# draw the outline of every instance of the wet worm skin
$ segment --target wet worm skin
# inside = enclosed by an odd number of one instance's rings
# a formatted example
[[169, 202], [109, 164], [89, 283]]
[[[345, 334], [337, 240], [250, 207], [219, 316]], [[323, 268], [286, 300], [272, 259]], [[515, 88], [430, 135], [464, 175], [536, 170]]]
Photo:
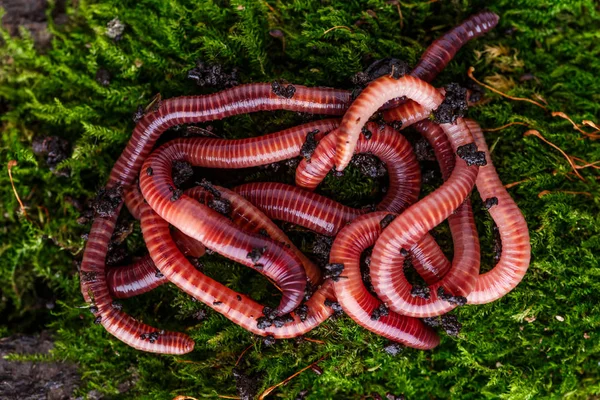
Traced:
[[422, 349], [431, 349], [439, 344], [439, 338], [435, 332], [417, 319], [400, 315], [384, 308], [384, 313], [376, 314], [384, 304], [368, 292], [363, 282], [360, 267], [361, 254], [369, 247], [375, 244], [382, 230], [381, 221], [390, 213], [384, 212], [375, 212], [361, 216], [350, 224], [342, 229], [334, 241], [330, 255], [330, 262], [344, 264], [343, 278], [334, 283], [335, 292], [338, 301], [344, 310], [352, 319], [365, 328], [387, 338], [404, 344], [411, 347]]
[[396, 79], [389, 76], [382, 76], [369, 84], [359, 95], [346, 112], [338, 129], [335, 159], [335, 169], [341, 171], [346, 168], [354, 153], [362, 129], [371, 117], [386, 101], [396, 97], [405, 97], [418, 103], [429, 111], [438, 107], [441, 102], [441, 95], [434, 87], [414, 77], [406, 76]]
[[301, 188], [281, 183], [271, 182], [258, 182], [240, 185], [233, 189], [237, 193], [245, 198], [267, 215], [271, 219], [283, 221], [299, 225], [322, 235], [333, 236], [346, 224], [365, 212], [346, 206], [328, 198]]
[[147, 292], [167, 282], [167, 279], [158, 271], [149, 255], [145, 255], [138, 260], [131, 264], [123, 267], [111, 268], [108, 270], [106, 279], [111, 295], [116, 298], [127, 298], [136, 296]]
[[[229, 202], [231, 209], [229, 215], [233, 222], [243, 230], [265, 236], [283, 244], [299, 258], [303, 266], [308, 279], [313, 285], [319, 284], [321, 280], [321, 270], [301, 252], [291, 241], [284, 232], [280, 229], [264, 214], [254, 205], [239, 194], [228, 189], [218, 186], [213, 186], [219, 193], [221, 199]], [[209, 204], [214, 198], [214, 194], [202, 187], [196, 187], [185, 191], [189, 196], [205, 204]]]
[[[408, 312], [401, 307], [404, 306], [401, 290], [406, 279], [402, 271], [395, 267], [403, 262], [408, 250], [433, 228], [446, 219], [462, 204], [474, 186], [478, 171], [478, 165], [468, 165], [461, 157], [456, 157], [455, 167], [447, 181], [439, 188], [409, 208], [392, 222], [382, 233], [373, 250], [370, 269], [372, 282], [375, 289], [380, 298], [391, 310], [412, 315], [412, 310]], [[453, 150], [459, 153], [462, 146], [474, 144], [473, 138], [463, 120], [459, 118], [455, 125], [449, 124], [441, 125], [449, 140]], [[425, 309], [422, 314], [428, 314]]]
[[282, 291], [282, 299], [277, 309], [280, 314], [287, 314], [300, 305], [306, 286], [306, 275], [301, 262], [295, 254], [276, 241], [257, 234], [252, 234], [241, 229], [227, 218], [206, 205], [201, 204], [187, 195], [177, 191], [171, 177], [172, 161], [181, 160], [196, 165], [202, 165], [200, 159], [196, 158], [193, 140], [175, 140], [160, 147], [144, 162], [144, 170], [149, 168], [153, 171], [152, 175], [140, 173], [140, 188], [150, 207], [161, 217], [187, 235], [199, 241], [208, 248], [234, 261], [255, 269], [275, 282]]
[[530, 238], [527, 224], [522, 213], [503, 185], [492, 163], [491, 157], [481, 129], [475, 121], [466, 120], [467, 125], [471, 132], [479, 149], [485, 152], [487, 165], [481, 167], [477, 178], [476, 185], [482, 199], [486, 200], [496, 198], [496, 204], [491, 206], [488, 211], [498, 227], [502, 244], [502, 251], [499, 261], [493, 269], [479, 276], [475, 288], [467, 297], [468, 304], [482, 304], [491, 302], [505, 295], [517, 286], [523, 278], [529, 266], [531, 254]]
[[[312, 89], [297, 85], [293, 99], [283, 98], [273, 93], [269, 84], [251, 84], [237, 87], [215, 94], [203, 96], [181, 97], [160, 102], [155, 110], [149, 112], [137, 123], [129, 143], [113, 167], [106, 188], [126, 187], [132, 184], [141, 167], [160, 135], [167, 129], [178, 124], [207, 121], [255, 111], [280, 109], [321, 114], [340, 115], [345, 109], [349, 96], [348, 92], [331, 89]], [[97, 216], [92, 225], [84, 253], [80, 271], [81, 290], [85, 300], [93, 305], [97, 322], [101, 323], [107, 331], [134, 348], [154, 352], [173, 354], [181, 354], [193, 350], [193, 341], [183, 334], [167, 332], [147, 340], [147, 334], [156, 330], [113, 308], [105, 277], [105, 261], [109, 244], [121, 205], [109, 216], [103, 217]]]
[[[141, 224], [143, 236], [151, 256], [157, 267], [166, 278], [188, 294], [207, 305], [250, 332], [263, 336], [271, 335], [280, 339], [297, 337], [313, 329], [332, 315], [334, 310], [324, 304], [326, 300], [334, 300], [335, 296], [331, 281], [327, 280], [323, 284], [304, 305], [305, 313], [301, 313], [297, 310], [286, 316], [281, 316], [271, 320], [263, 315], [264, 307], [245, 295], [236, 292], [196, 270], [177, 248], [169, 233], [168, 223], [154, 212], [148, 204], [141, 203]], [[269, 229], [266, 225], [260, 228]]]
[[460, 24], [433, 42], [422, 55], [417, 65], [411, 73], [412, 76], [419, 78], [427, 82], [432, 81], [448, 64], [453, 59], [456, 54], [468, 41], [481, 36], [493, 29], [497, 24], [499, 20], [499, 16], [494, 13], [488, 11], [484, 11], [471, 16]]
[[[389, 178], [389, 186], [388, 191], [382, 201], [378, 204], [377, 209], [399, 213], [419, 198], [421, 175], [418, 162], [410, 144], [403, 136], [398, 134], [394, 129], [386, 125], [380, 126], [375, 123], [368, 123], [365, 127], [370, 133], [368, 140], [363, 134], [359, 137], [355, 151], [355, 154], [367, 153], [375, 156], [385, 163]], [[320, 183], [334, 166], [334, 158], [336, 151], [337, 132], [335, 131], [320, 141], [310, 160], [303, 159], [296, 170], [296, 185], [313, 190]]]

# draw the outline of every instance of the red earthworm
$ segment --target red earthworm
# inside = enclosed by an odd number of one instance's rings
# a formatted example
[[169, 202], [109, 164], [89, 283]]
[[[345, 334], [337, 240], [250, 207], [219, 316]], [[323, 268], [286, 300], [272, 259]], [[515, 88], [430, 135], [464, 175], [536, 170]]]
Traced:
[[[322, 134], [337, 127], [338, 120], [326, 119], [305, 124], [279, 132], [259, 137], [236, 140], [205, 138], [199, 138], [195, 139], [204, 152], [203, 166], [210, 167], [221, 167], [240, 168], [274, 162], [293, 157], [298, 155], [308, 132], [319, 131], [315, 138], [320, 138]], [[140, 294], [152, 289], [165, 282], [165, 277], [155, 277], [149, 265], [134, 265], [112, 270], [109, 274], [110, 280], [109, 284], [115, 295], [128, 297]], [[180, 249], [187, 255], [199, 257], [203, 247], [200, 243], [184, 234], [175, 228], [173, 234]], [[320, 270], [296, 249], [294, 251], [305, 267], [309, 278], [313, 284], [319, 283], [320, 277]], [[137, 204], [131, 204], [131, 196], [125, 196], [125, 201], [131, 214], [139, 219], [139, 212]], [[257, 157], [249, 150], [257, 147], [264, 148], [264, 153]], [[272, 233], [282, 241], [285, 234], [280, 231]], [[235, 207], [236, 199], [227, 198], [233, 202]], [[245, 209], [249, 205], [245, 204], [240, 209]]]
[[494, 269], [479, 276], [475, 288], [467, 297], [468, 304], [482, 304], [491, 302], [505, 295], [517, 286], [525, 275], [529, 266], [531, 251], [530, 239], [527, 224], [522, 213], [503, 185], [492, 163], [491, 157], [481, 129], [475, 121], [466, 120], [467, 125], [473, 135], [478, 147], [486, 154], [487, 165], [480, 168], [476, 183], [478, 190], [499, 230], [502, 246], [500, 258]]
[[[326, 300], [335, 300], [332, 283], [327, 279], [305, 304], [290, 314], [277, 317], [272, 319], [264, 314], [265, 308], [247, 296], [238, 293], [217, 282], [195, 269], [176, 247], [169, 234], [168, 223], [152, 210], [148, 204], [142, 203], [140, 207], [142, 232], [149, 251], [158, 269], [173, 283], [185, 292], [222, 314], [233, 322], [253, 333], [263, 336], [271, 335], [280, 339], [297, 337], [313, 329], [332, 315], [333, 310], [325, 304]], [[272, 222], [260, 228], [267, 229]]]
[[328, 198], [301, 188], [281, 183], [271, 182], [258, 182], [245, 184], [235, 187], [234, 191], [250, 201], [270, 218], [296, 224], [323, 235], [334, 236], [346, 224], [361, 215], [364, 211], [345, 206]]
[[[147, 113], [136, 126], [128, 144], [113, 168], [106, 186], [108, 190], [131, 185], [144, 161], [160, 136], [166, 129], [178, 124], [207, 121], [249, 112], [278, 109], [334, 115], [343, 113], [350, 97], [348, 92], [324, 88], [320, 89], [297, 86], [289, 99], [289, 86], [284, 97], [273, 92], [273, 85], [263, 84], [241, 85], [212, 95], [175, 98], [158, 102], [155, 109]], [[96, 319], [112, 334], [133, 347], [156, 352], [171, 353], [187, 352], [193, 349], [193, 343], [187, 336], [180, 334], [165, 333], [151, 343], [143, 337], [136, 337], [134, 333], [145, 332], [152, 328], [137, 321], [120, 311], [112, 311], [112, 301], [105, 281], [105, 260], [120, 206], [108, 216], [95, 218], [84, 253], [80, 271], [82, 295], [87, 302], [94, 302]]]
[[[228, 189], [218, 186], [214, 186], [221, 198], [229, 202], [231, 206], [231, 210], [229, 214], [233, 222], [242, 229], [253, 233], [257, 233], [269, 237], [274, 240], [285, 244], [301, 261], [309, 281], [314, 285], [320, 284], [321, 278], [321, 272], [318, 267], [303, 254], [290, 240], [285, 233], [274, 224], [271, 220], [249, 201], [237, 193]], [[201, 187], [195, 187], [184, 192], [195, 199], [208, 204], [214, 196], [214, 194]]]
[[[455, 124], [445, 124], [441, 125], [449, 140], [453, 150], [457, 153], [454, 169], [444, 184], [439, 188], [409, 208], [392, 222], [382, 233], [373, 250], [370, 268], [372, 283], [381, 300], [392, 310], [405, 315], [429, 316], [431, 312], [437, 312], [419, 304], [413, 309], [413, 303], [405, 300], [411, 297], [409, 284], [402, 270], [396, 267], [402, 264], [410, 248], [434, 227], [450, 216], [464, 201], [475, 184], [479, 165], [484, 164], [483, 153], [477, 151], [471, 134], [463, 120], [459, 118]], [[458, 229], [462, 232], [468, 232], [470, 222], [466, 212], [461, 211], [462, 218], [456, 223], [463, 226]], [[470, 246], [464, 249], [463, 258], [474, 257], [471, 253], [474, 249]], [[455, 285], [464, 290], [460, 285], [468, 282], [454, 282]], [[444, 292], [434, 294], [444, 298]], [[451, 301], [460, 299], [449, 296]], [[378, 101], [386, 101], [385, 97]]]
[[[293, 186], [282, 183], [272, 182], [257, 182], [244, 184], [232, 189], [247, 199], [270, 218], [295, 224], [326, 236], [335, 236], [346, 225], [368, 211], [348, 207], [321, 195]], [[447, 262], [443, 253], [441, 255], [446, 262], [438, 264], [440, 254], [434, 251], [442, 251], [430, 235], [426, 235], [419, 243], [411, 248], [410, 253], [414, 258], [415, 267], [419, 273], [428, 284], [432, 284], [442, 278], [450, 268], [451, 264]]]
[[[398, 213], [417, 200], [420, 190], [420, 169], [415, 155], [409, 142], [401, 135], [397, 134], [393, 128], [385, 125], [381, 127], [374, 123], [369, 123], [364, 126], [370, 133], [369, 140], [363, 135], [359, 137], [355, 153], [367, 153], [378, 157], [386, 166], [389, 177], [389, 189], [382, 201], [378, 204], [377, 209]], [[322, 139], [310, 159], [303, 159], [296, 170], [296, 185], [312, 190], [321, 182], [334, 165], [335, 146], [338, 139], [335, 132]]]
[[405, 76], [395, 79], [389, 76], [382, 76], [369, 84], [359, 95], [346, 112], [338, 129], [335, 162], [335, 166], [338, 171], [342, 171], [348, 165], [356, 147], [362, 129], [374, 113], [388, 100], [394, 97], [400, 97], [404, 96], [420, 104], [426, 109], [431, 111], [440, 105], [442, 97], [434, 87], [416, 78], [409, 76]]
[[434, 348], [439, 343], [439, 338], [435, 332], [417, 319], [400, 315], [392, 311], [388, 311], [386, 307], [366, 289], [363, 282], [360, 267], [361, 254], [369, 247], [375, 244], [382, 230], [381, 221], [391, 214], [386, 212], [374, 212], [359, 217], [341, 230], [334, 241], [330, 255], [330, 262], [343, 264], [342, 278], [333, 283], [337, 299], [344, 310], [354, 321], [371, 331], [392, 340], [403, 343], [409, 346], [426, 349]]
[[499, 20], [499, 16], [494, 13], [487, 11], [483, 11], [471, 16], [460, 24], [452, 29], [436, 40], [428, 47], [411, 73], [412, 76], [419, 78], [427, 82], [432, 81], [448, 64], [453, 59], [456, 54], [468, 41], [481, 36], [493, 29], [497, 24]]
[[[219, 191], [221, 198], [229, 202], [231, 206], [230, 216], [233, 222], [246, 231], [263, 234], [273, 239], [289, 245], [290, 250], [294, 252], [303, 263], [307, 276], [313, 285], [319, 284], [321, 279], [321, 271], [305, 255], [296, 248], [286, 235], [251, 203], [238, 194], [220, 186], [213, 186]], [[108, 273], [108, 284], [112, 294], [119, 298], [132, 297], [147, 292], [168, 281], [157, 269], [149, 256], [145, 256], [136, 263], [120, 268], [111, 268]], [[204, 253], [204, 246], [194, 239], [182, 233], [177, 228], [172, 228], [170, 235], [184, 256], [199, 257]], [[215, 196], [201, 186], [186, 190], [185, 194], [207, 205]], [[130, 207], [139, 210], [140, 198], [135, 196], [135, 191], [128, 190], [125, 195], [126, 203]], [[202, 254], [197, 253], [197, 249], [202, 249]], [[136, 211], [138, 216], [141, 211]]]
[[114, 298], [126, 298], [136, 296], [149, 291], [167, 282], [166, 278], [158, 271], [149, 255], [145, 255], [131, 264], [126, 266], [108, 269], [106, 278], [110, 293]]
[[[178, 139], [165, 144], [151, 154], [145, 162], [140, 178], [140, 188], [150, 207], [164, 219], [187, 235], [199, 241], [208, 248], [221, 254], [232, 260], [255, 269], [271, 279], [283, 291], [282, 299], [277, 311], [282, 314], [286, 314], [298, 306], [303, 297], [306, 285], [306, 275], [301, 262], [296, 255], [272, 239], [256, 234], [252, 234], [241, 229], [215, 210], [194, 200], [176, 189], [171, 177], [172, 161], [181, 159], [194, 165], [206, 165], [203, 161], [216, 159], [205, 155], [205, 148], [197, 146], [204, 140]], [[231, 160], [224, 160], [231, 166]]]
[[[503, 296], [515, 288], [522, 279], [528, 268], [530, 260], [530, 240], [526, 222], [521, 212], [502, 184], [492, 163], [490, 154], [480, 127], [475, 121], [465, 120], [468, 127], [481, 151], [485, 152], [487, 164], [480, 168], [476, 183], [480, 196], [485, 201], [490, 213], [497, 224], [500, 233], [502, 245], [502, 253], [499, 261], [494, 268], [490, 271], [478, 276], [475, 287], [467, 297], [467, 304], [483, 304], [491, 302]], [[427, 252], [427, 256], [420, 259], [427, 259], [444, 269], [451, 267], [449, 262], [440, 248], [435, 243]]]
[[103, 325], [106, 330], [125, 343], [139, 350], [158, 353], [173, 354], [184, 354], [193, 350], [194, 342], [186, 335], [181, 333], [159, 330], [136, 320], [122, 311], [120, 306], [113, 302], [109, 293], [104, 273], [106, 252], [115, 226], [117, 216], [121, 206], [117, 206], [113, 216], [107, 218], [97, 217], [93, 223], [90, 238], [87, 243], [81, 270], [81, 287], [86, 301], [93, 304], [90, 308], [96, 317], [95, 322]]

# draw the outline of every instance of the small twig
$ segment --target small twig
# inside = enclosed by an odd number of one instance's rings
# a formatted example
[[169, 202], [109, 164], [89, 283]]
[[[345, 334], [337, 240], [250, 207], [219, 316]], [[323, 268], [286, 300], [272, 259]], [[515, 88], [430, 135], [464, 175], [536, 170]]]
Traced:
[[231, 399], [237, 400], [241, 400], [241, 397], [235, 396], [218, 395], [217, 396], [218, 398]]
[[528, 182], [529, 181], [534, 180], [534, 178], [528, 178], [523, 180], [511, 183], [504, 185], [504, 186], [505, 189], [509, 189], [518, 185], [522, 183]]
[[523, 134], [525, 135], [523, 136], [532, 136], [532, 135], [537, 137], [560, 152], [567, 160], [573, 169], [576, 175], [583, 181], [585, 181], [585, 180], [577, 170], [577, 167], [570, 156], [559, 147], [554, 144], [546, 139], [541, 135], [539, 131], [535, 130], [529, 130]]
[[286, 384], [294, 378], [303, 372], [309, 369], [323, 360], [327, 356], [323, 356], [323, 357], [297, 372], [292, 375], [281, 382], [266, 389], [257, 399], [262, 400], [277, 388], [281, 386]]
[[[555, 117], [559, 117], [567, 120], [572, 124], [573, 128], [582, 134], [591, 139], [599, 139], [600, 135], [595, 132], [589, 133], [580, 128], [580, 126], [573, 121], [569, 116], [562, 112], [552, 112], [551, 116]], [[592, 128], [593, 127], [596, 127], [594, 123], [590, 121], [583, 121], [585, 122], [593, 124]]]
[[554, 193], [561, 193], [577, 195], [584, 195], [593, 198], [592, 194], [588, 192], [572, 191], [560, 190], [554, 191], [544, 190], [538, 194], [539, 199], [540, 198], [546, 195]]
[[321, 340], [309, 338], [304, 338], [305, 341], [309, 342], [323, 345], [324, 343], [325, 345], [325, 342]]
[[19, 204], [20, 208], [21, 211], [25, 218], [29, 220], [29, 218], [24, 205], [21, 200], [15, 186], [12, 174], [12, 168], [18, 165], [17, 161], [15, 160], [10, 160], [7, 166], [9, 178], [15, 196]]
[[179, 395], [172, 399], [173, 400], [199, 400], [195, 398], [190, 396]]
[[530, 125], [526, 123], [522, 122], [512, 122], [496, 128], [486, 128], [481, 130], [484, 132], [495, 132], [500, 131], [511, 126], [519, 125], [529, 127]]
[[245, 349], [243, 351], [238, 358], [236, 362], [235, 366], [237, 366], [246, 352], [254, 346], [254, 343], [252, 343]]
[[347, 30], [352, 33], [353, 33], [352, 29], [346, 26], [335, 26], [325, 31], [322, 35], [322, 37], [329, 33], [330, 32], [339, 29], [343, 29]]
[[536, 101], [531, 99], [527, 98], [514, 97], [506, 94], [476, 79], [473, 74], [475, 70], [475, 68], [471, 66], [467, 73], [470, 79], [471, 79], [481, 86], [482, 86], [493, 92], [498, 94], [506, 98], [517, 101], [523, 101], [531, 103], [547, 111], [547, 107]]

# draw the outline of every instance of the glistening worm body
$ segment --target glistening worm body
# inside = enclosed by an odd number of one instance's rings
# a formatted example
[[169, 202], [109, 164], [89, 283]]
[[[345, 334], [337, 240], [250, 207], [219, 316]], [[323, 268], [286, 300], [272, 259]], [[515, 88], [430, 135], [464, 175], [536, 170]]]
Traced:
[[[264, 307], [245, 295], [238, 293], [215, 281], [195, 269], [176, 247], [169, 234], [168, 223], [157, 215], [143, 200], [138, 191], [140, 203], [142, 232], [150, 254], [158, 269], [173, 283], [185, 292], [222, 314], [233, 322], [253, 333], [263, 336], [271, 335], [280, 339], [296, 337], [310, 331], [332, 315], [333, 310], [325, 304], [325, 300], [335, 299], [331, 282], [326, 280], [306, 303], [302, 313], [297, 310], [284, 318], [276, 318], [272, 320], [263, 315]], [[266, 224], [260, 228], [271, 230]]]
[[430, 82], [443, 70], [454, 57], [459, 50], [469, 41], [483, 35], [491, 30], [497, 25], [499, 18], [497, 14], [487, 11], [483, 11], [470, 17], [454, 28], [433, 42], [422, 55], [417, 65], [411, 73], [412, 76], [422, 79], [423, 81]]
[[478, 146], [486, 155], [487, 165], [481, 167], [476, 182], [477, 189], [482, 199], [490, 206], [488, 210], [498, 228], [502, 244], [501, 258], [493, 269], [479, 276], [474, 289], [467, 297], [468, 304], [482, 304], [491, 302], [503, 296], [512, 290], [520, 283], [528, 269], [531, 255], [531, 247], [528, 227], [522, 213], [503, 185], [492, 163], [491, 157], [481, 129], [475, 121], [466, 120], [467, 125], [471, 132]]
[[[410, 144], [403, 136], [396, 133], [394, 129], [386, 125], [380, 126], [374, 123], [367, 123], [366, 128], [370, 133], [368, 140], [363, 134], [358, 140], [355, 154], [366, 153], [378, 157], [386, 166], [389, 177], [389, 186], [388, 191], [384, 198], [377, 206], [377, 210], [385, 210], [398, 213], [417, 200], [420, 190], [420, 182], [421, 176], [418, 162]], [[302, 159], [296, 171], [296, 185], [313, 190], [320, 183], [334, 166], [334, 159], [338, 131], [334, 131], [320, 142], [310, 159]]]
[[[293, 111], [338, 115], [344, 112], [349, 97], [347, 92], [330, 89], [313, 89], [297, 86], [293, 99], [284, 98], [274, 93], [271, 86], [267, 84], [251, 84], [237, 87], [211, 95], [174, 98], [159, 103], [157, 109], [146, 114], [136, 126], [128, 144], [113, 168], [106, 187], [112, 189], [131, 185], [144, 161], [160, 136], [167, 129], [178, 124], [202, 122], [255, 111], [281, 109]], [[105, 261], [109, 244], [121, 205], [108, 216], [97, 216], [92, 225], [84, 253], [80, 271], [81, 288], [84, 298], [88, 303], [93, 302], [93, 310], [97, 322], [101, 323], [108, 332], [134, 348], [152, 352], [175, 354], [187, 353], [193, 349], [193, 342], [184, 334], [165, 332], [158, 336], [153, 335], [149, 340], [147, 334], [157, 330], [134, 319], [112, 306], [112, 300], [107, 287]]]
[[[360, 261], [363, 251], [375, 244], [382, 229], [382, 221], [390, 214], [386, 212], [376, 212], [361, 216], [340, 231], [333, 244], [330, 255], [330, 262], [343, 264], [343, 278], [334, 283], [335, 292], [338, 301], [346, 313], [356, 322], [365, 328], [386, 338], [418, 348], [433, 348], [439, 343], [439, 338], [432, 330], [417, 319], [400, 315], [392, 311], [388, 311], [380, 300], [376, 299], [364, 286], [360, 266]], [[416, 337], [420, 338], [420, 344], [413, 341]], [[412, 332], [412, 338], [407, 337], [407, 332]]]

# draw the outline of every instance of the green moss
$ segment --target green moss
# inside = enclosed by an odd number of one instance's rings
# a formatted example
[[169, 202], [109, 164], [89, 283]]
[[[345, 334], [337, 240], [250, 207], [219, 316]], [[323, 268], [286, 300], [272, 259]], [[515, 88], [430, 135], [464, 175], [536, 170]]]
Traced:
[[[322, 357], [323, 376], [307, 371], [273, 393], [288, 399], [307, 388], [311, 399], [359, 398], [372, 392], [406, 394], [408, 398], [588, 398], [600, 395], [598, 364], [600, 360], [600, 269], [600, 217], [598, 175], [593, 169], [582, 170], [586, 183], [572, 178], [569, 165], [559, 153], [535, 137], [522, 137], [526, 127], [514, 126], [486, 136], [494, 146], [493, 159], [504, 183], [529, 180], [509, 190], [526, 216], [531, 231], [533, 255], [530, 271], [517, 289], [496, 303], [457, 310], [464, 329], [458, 338], [443, 337], [441, 346], [430, 352], [407, 350], [395, 358], [381, 352], [386, 342], [345, 318], [326, 322], [308, 336], [325, 341], [324, 345], [283, 341], [270, 348], [213, 311], [201, 324], [191, 318], [202, 306], [170, 286], [125, 302], [125, 310], [149, 323], [188, 332], [196, 341], [196, 351], [184, 357], [158, 356], [133, 351], [94, 324], [81, 296], [73, 258], [80, 255], [84, 244], [80, 236], [90, 228], [76, 224], [79, 213], [66, 198], [89, 198], [101, 186], [133, 130], [132, 114], [138, 105], [146, 105], [158, 91], [165, 97], [205, 92], [184, 77], [197, 58], [239, 68], [244, 83], [281, 79], [300, 84], [351, 87], [350, 77], [374, 59], [392, 55], [414, 64], [432, 39], [484, 6], [500, 14], [502, 20], [494, 32], [466, 46], [436, 82], [466, 82], [466, 68], [475, 65], [477, 78], [501, 76], [508, 80], [511, 96], [542, 96], [553, 110], [564, 111], [577, 121], [600, 117], [600, 13], [594, 1], [505, 0], [401, 3], [402, 25], [396, 6], [382, 0], [356, 1], [224, 1], [162, 0], [93, 2], [80, 0], [67, 7], [68, 23], [49, 26], [54, 37], [51, 47], [40, 53], [24, 30], [21, 39], [11, 38], [4, 32], [0, 52], [0, 98], [3, 107], [0, 157], [3, 167], [12, 159], [19, 163], [12, 171], [17, 191], [26, 204], [31, 221], [18, 216], [18, 204], [11, 190], [7, 172], [0, 174], [0, 183], [5, 189], [0, 195], [0, 312], [5, 323], [0, 329], [2, 335], [48, 325], [57, 333], [53, 358], [77, 362], [83, 377], [82, 395], [93, 389], [121, 398], [170, 398], [180, 394], [204, 398], [236, 394], [232, 369], [242, 351], [252, 344], [240, 364], [260, 377], [263, 390]], [[485, 127], [495, 127], [514, 121], [525, 121], [568, 153], [592, 161], [600, 159], [600, 147], [574, 131], [570, 124], [532, 105], [489, 95], [491, 102], [468, 113]], [[70, 178], [56, 177], [30, 149], [33, 136], [58, 135], [71, 141], [74, 153], [59, 166], [72, 170]], [[275, 119], [270, 115], [240, 116], [218, 124], [228, 137], [248, 136], [291, 126], [300, 120], [290, 113], [277, 113]], [[262, 300], [271, 299], [267, 282], [216, 257], [207, 260], [207, 270], [232, 287], [252, 291]], [[323, 191], [350, 205], [368, 204], [377, 183], [364, 180], [355, 169], [341, 181], [328, 179]], [[491, 264], [491, 225], [488, 217], [479, 212], [486, 268]], [[126, 26], [122, 39], [116, 42], [105, 35], [106, 23], [117, 16]], [[100, 68], [110, 72], [110, 86], [101, 86], [94, 78]], [[118, 385], [133, 376], [138, 383], [126, 394], [118, 394]], [[275, 28], [284, 32], [285, 42], [268, 34]], [[592, 196], [555, 193], [560, 190], [587, 192]], [[523, 73], [533, 73], [536, 79], [520, 82]], [[56, 306], [49, 312], [44, 303], [56, 298]], [[499, 57], [490, 49], [506, 48]], [[262, 178], [269, 174], [262, 172], [248, 178]], [[543, 189], [555, 192], [538, 198]], [[284, 173], [278, 178], [289, 181], [292, 177]], [[139, 234], [129, 244], [139, 245]]]

